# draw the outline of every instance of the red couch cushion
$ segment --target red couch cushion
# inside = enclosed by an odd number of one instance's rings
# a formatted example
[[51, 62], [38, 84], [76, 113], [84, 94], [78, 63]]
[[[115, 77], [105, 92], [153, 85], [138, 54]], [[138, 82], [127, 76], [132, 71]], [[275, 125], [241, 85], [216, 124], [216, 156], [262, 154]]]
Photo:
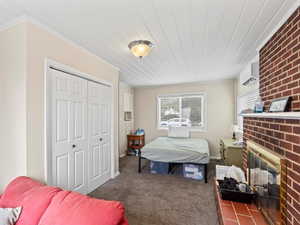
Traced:
[[22, 212], [18, 221], [15, 225], [37, 225], [41, 217], [49, 205], [52, 199], [58, 192], [62, 191], [61, 189], [44, 185], [27, 177], [18, 177], [9, 184], [1, 197], [0, 202], [0, 207], [13, 207], [22, 206]]
[[74, 192], [62, 191], [57, 194], [52, 200], [48, 208], [42, 217], [40, 221], [39, 225], [126, 225], [128, 224], [124, 217], [124, 209], [123, 205], [119, 202], [113, 201], [108, 201], [91, 198], [87, 196]]

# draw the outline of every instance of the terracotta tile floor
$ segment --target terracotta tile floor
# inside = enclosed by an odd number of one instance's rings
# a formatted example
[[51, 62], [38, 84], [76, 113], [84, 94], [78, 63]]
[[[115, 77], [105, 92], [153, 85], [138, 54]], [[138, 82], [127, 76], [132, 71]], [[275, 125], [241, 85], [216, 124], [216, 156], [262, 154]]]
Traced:
[[[248, 204], [230, 201], [222, 200], [218, 191], [217, 192], [218, 188], [216, 188], [217, 196], [217, 204], [219, 208], [219, 212], [221, 217], [220, 223], [224, 225], [268, 225], [263, 216], [254, 204]], [[216, 186], [218, 185], [216, 181]]]

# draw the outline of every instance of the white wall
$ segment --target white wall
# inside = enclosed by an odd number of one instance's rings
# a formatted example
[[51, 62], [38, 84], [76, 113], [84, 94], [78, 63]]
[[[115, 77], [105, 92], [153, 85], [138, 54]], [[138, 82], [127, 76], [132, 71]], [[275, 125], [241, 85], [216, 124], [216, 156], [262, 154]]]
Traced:
[[205, 92], [207, 95], [207, 131], [203, 132], [192, 132], [192, 137], [204, 138], [208, 140], [210, 145], [211, 155], [214, 157], [219, 157], [219, 140], [223, 137], [227, 138], [232, 136], [231, 128], [234, 121], [235, 113], [234, 80], [224, 80], [220, 81], [197, 83], [148, 87], [134, 88], [134, 96], [135, 128], [141, 128], [145, 129], [146, 135], [146, 141], [147, 143], [157, 137], [167, 135], [167, 130], [159, 130], [157, 127], [157, 96], [165, 94], [170, 94], [190, 92]]
[[[130, 131], [134, 129], [134, 121], [133, 102], [133, 96], [134, 91], [132, 87], [127, 84], [123, 82], [120, 82], [119, 89], [119, 153], [120, 157], [124, 156], [126, 155], [127, 145], [127, 136], [130, 132]], [[132, 101], [129, 102], [132, 113], [132, 120], [130, 121], [125, 121], [124, 118], [124, 94], [128, 94], [132, 96]]]
[[14, 177], [27, 174], [26, 167], [26, 151], [27, 147], [26, 138], [26, 93], [25, 86], [26, 78], [25, 73], [26, 69], [25, 54], [25, 24], [20, 24], [18, 25], [0, 32], [0, 193], [2, 192], [5, 185]]

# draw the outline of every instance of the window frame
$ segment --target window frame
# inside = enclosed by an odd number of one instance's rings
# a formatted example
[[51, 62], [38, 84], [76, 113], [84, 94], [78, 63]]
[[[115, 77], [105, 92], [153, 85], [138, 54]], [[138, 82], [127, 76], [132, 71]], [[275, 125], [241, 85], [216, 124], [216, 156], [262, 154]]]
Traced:
[[[173, 98], [180, 97], [201, 97], [202, 99], [202, 106], [203, 106], [201, 110], [201, 118], [203, 118], [202, 124], [204, 124], [200, 127], [189, 127], [190, 132], [191, 131], [202, 132], [206, 132], [207, 130], [207, 94], [204, 92], [193, 92], [191, 93], [176, 93], [172, 94], [158, 95], [156, 99], [157, 100], [156, 104], [157, 110], [157, 114], [156, 121], [157, 125], [156, 126], [158, 130], [168, 130], [168, 127], [162, 127], [160, 126], [161, 120], [160, 116], [161, 114], [161, 103], [160, 99], [162, 98], [166, 98], [171, 97], [169, 98], [175, 97]], [[180, 111], [182, 110], [180, 106]]]

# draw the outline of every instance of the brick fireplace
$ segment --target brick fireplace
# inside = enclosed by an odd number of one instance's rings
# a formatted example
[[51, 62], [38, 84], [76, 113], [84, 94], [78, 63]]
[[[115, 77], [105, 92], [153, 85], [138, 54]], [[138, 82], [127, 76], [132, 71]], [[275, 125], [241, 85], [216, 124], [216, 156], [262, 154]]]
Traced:
[[[300, 9], [298, 8], [286, 22], [263, 47], [260, 51], [260, 94], [265, 104], [265, 111], [268, 111], [271, 101], [274, 99], [291, 95], [292, 99], [289, 109], [290, 112], [300, 111]], [[282, 183], [286, 189], [287, 193], [282, 205], [281, 216], [281, 224], [296, 225], [300, 225], [300, 117], [295, 119], [274, 116], [274, 118], [267, 118], [244, 116], [244, 139], [245, 143], [250, 140], [263, 146], [275, 153], [280, 155], [286, 159], [286, 172], [284, 179], [287, 181]], [[246, 171], [247, 168], [247, 161], [248, 153], [246, 147], [244, 150], [244, 162], [243, 166]]]
[[[281, 184], [285, 186], [287, 192], [286, 199], [282, 199], [287, 202], [281, 206], [284, 208], [282, 212], [282, 224], [289, 224], [298, 225], [300, 214], [300, 120], [260, 118], [254, 118], [246, 117], [244, 120], [244, 137], [245, 141], [251, 140], [265, 147], [270, 150], [283, 156], [287, 159], [287, 172], [286, 177], [282, 179], [287, 181]], [[247, 169], [247, 161], [248, 153], [246, 149], [244, 151], [244, 168]]]

